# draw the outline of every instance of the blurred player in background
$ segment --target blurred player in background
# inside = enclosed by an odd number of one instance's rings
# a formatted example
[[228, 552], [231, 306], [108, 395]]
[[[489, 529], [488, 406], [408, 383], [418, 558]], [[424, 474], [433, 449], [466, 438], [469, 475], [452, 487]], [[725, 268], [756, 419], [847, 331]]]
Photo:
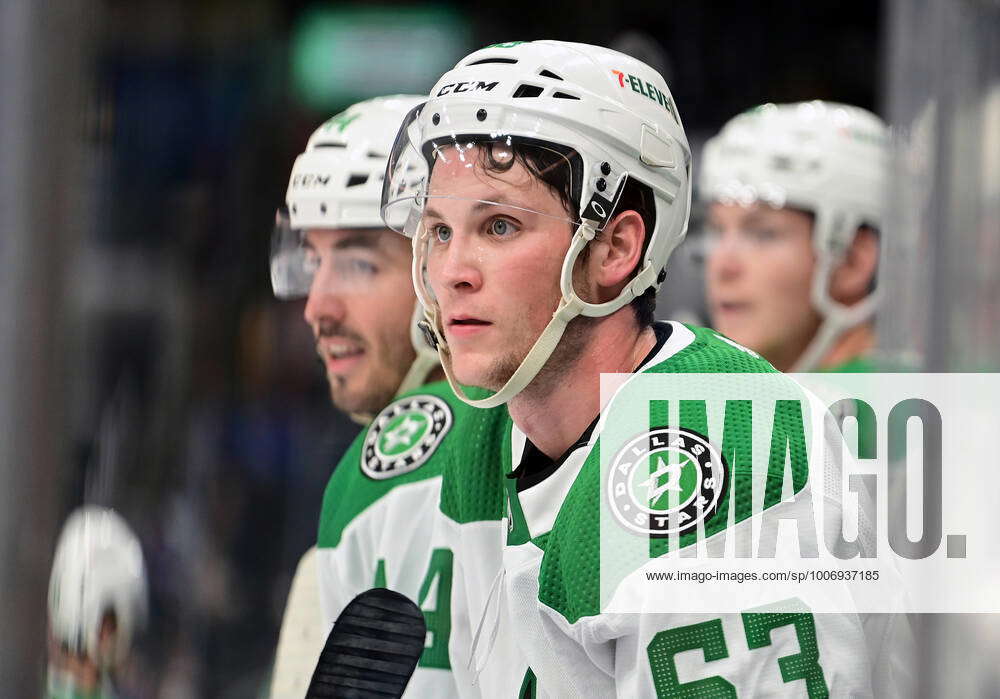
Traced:
[[[501, 43], [471, 54], [437, 82], [428, 101], [402, 127], [387, 172], [383, 211], [409, 210], [402, 232], [414, 238], [414, 279], [453, 389], [473, 384], [496, 392], [487, 399], [465, 399], [483, 408], [506, 402], [514, 424], [502, 450], [507, 478], [498, 484], [461, 465], [445, 474], [445, 492], [460, 490], [472, 507], [507, 500], [502, 523], [476, 521], [460, 508], [452, 515], [473, 545], [458, 545], [455, 562], [467, 589], [481, 589], [493, 577], [485, 602], [469, 611], [473, 624], [455, 650], [467, 643], [473, 682], [488, 696], [755, 696], [807, 691], [809, 696], [869, 696], [871, 666], [861, 619], [855, 614], [709, 614], [609, 613], [601, 608], [601, 460], [597, 426], [601, 411], [600, 373], [776, 373], [767, 360], [711, 330], [654, 320], [655, 292], [664, 279], [667, 260], [686, 233], [690, 203], [690, 150], [670, 93], [659, 73], [633, 58], [601, 47], [553, 41]], [[728, 511], [700, 505], [685, 518], [682, 534], [703, 523], [707, 537], [728, 527]], [[689, 476], [722, 502], [725, 477]], [[679, 518], [647, 518], [649, 555], [664, 553], [653, 520]], [[502, 566], [492, 569], [489, 546], [503, 545]], [[408, 182], [406, 172], [428, 167], [427, 181]], [[795, 673], [783, 658], [802, 653]], [[767, 628], [762, 646], [749, 641]], [[769, 631], [795, 624], [788, 634]], [[778, 498], [764, 506], [782, 510]]]
[[[768, 358], [779, 370], [794, 371], [872, 372], [880, 370], [870, 356], [875, 344], [874, 318], [881, 231], [885, 215], [889, 161], [888, 127], [878, 116], [858, 107], [819, 100], [780, 105], [764, 104], [734, 117], [705, 145], [700, 172], [700, 198], [707, 207], [704, 237], [708, 304], [714, 328]], [[898, 692], [909, 686], [916, 671], [909, 665], [912, 641], [908, 623], [882, 615], [865, 616], [868, 635], [893, 634], [886, 654], [878, 659], [875, 690]], [[860, 447], [874, 454], [874, 443]]]
[[[326, 122], [314, 133], [293, 166], [287, 194], [287, 212], [279, 213], [271, 255], [273, 289], [279, 298], [308, 297], [304, 315], [313, 331], [335, 405], [369, 426], [358, 437], [335, 470], [325, 491], [317, 547], [303, 558], [292, 585], [282, 627], [271, 690], [274, 697], [303, 697], [331, 624], [355, 595], [373, 587], [387, 587], [409, 596], [423, 609], [428, 630], [427, 645], [406, 693], [410, 696], [446, 697], [455, 694], [448, 654], [451, 621], [452, 555], [437, 532], [440, 472], [459, 442], [460, 428], [501, 434], [488, 426], [506, 420], [504, 411], [475, 411], [454, 397], [446, 381], [428, 382], [441, 376], [436, 352], [426, 344], [415, 322], [422, 315], [411, 284], [411, 251], [409, 242], [384, 226], [378, 207], [391, 143], [405, 115], [421, 100], [405, 95], [360, 102]], [[413, 171], [407, 177], [420, 178], [423, 172]]]
[[130, 649], [135, 635], [143, 629], [147, 615], [147, 583], [142, 551], [138, 540], [125, 521], [115, 511], [95, 506], [85, 506], [72, 513], [65, 523], [56, 548], [48, 595], [49, 634], [48, 699], [108, 699], [119, 696], [121, 688], [119, 679], [128, 666]]
[[764, 104], [733, 118], [705, 146], [700, 171], [700, 195], [707, 208], [705, 243], [707, 297], [713, 328], [761, 354], [782, 371], [874, 371], [869, 355], [875, 345], [874, 319], [880, 237], [886, 199], [888, 156], [888, 129], [878, 117], [861, 108], [829, 102], [813, 101], [782, 105]]

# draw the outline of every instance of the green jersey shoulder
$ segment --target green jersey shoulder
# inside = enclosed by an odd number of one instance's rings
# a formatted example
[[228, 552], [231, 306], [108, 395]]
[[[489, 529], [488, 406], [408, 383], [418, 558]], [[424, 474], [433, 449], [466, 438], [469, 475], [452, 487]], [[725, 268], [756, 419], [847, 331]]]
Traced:
[[325, 490], [318, 539], [319, 547], [337, 547], [345, 527], [366, 509], [397, 487], [441, 476], [447, 463], [474, 451], [471, 446], [490, 419], [479, 413], [491, 413], [472, 408], [456, 397], [447, 383], [443, 381], [425, 385], [395, 399], [376, 416], [366, 430], [359, 434], [334, 471]]
[[[643, 474], [622, 469], [623, 478], [656, 476], [654, 465], [658, 451], [682, 451], [688, 458], [679, 464], [677, 473], [661, 476], [668, 481], [676, 481], [684, 507], [669, 507], [666, 493], [650, 502], [631, 503], [626, 500], [640, 490], [627, 483], [607, 488], [608, 503], [602, 503], [600, 437], [591, 440], [581, 468], [567, 493], [549, 532], [534, 532], [533, 543], [544, 551], [539, 574], [539, 601], [563, 615], [569, 623], [599, 613], [600, 520], [602, 507], [610, 507], [622, 524], [650, 538], [650, 556], [666, 554], [670, 545], [687, 546], [695, 540], [698, 523], [703, 523], [705, 536], [711, 536], [728, 527], [731, 508], [737, 523], [752, 515], [751, 464], [746, 446], [751, 437], [750, 406], [734, 405], [731, 414], [727, 411], [722, 445], [709, 444], [706, 411], [695, 404], [680, 403], [680, 424], [668, 425], [668, 400], [650, 400], [648, 430], [618, 451], [629, 451], [629, 463], [647, 465]], [[673, 323], [670, 338], [639, 374], [726, 374], [777, 373], [773, 367], [756, 353], [710, 329]], [[809, 473], [803, 444], [790, 445], [794, 492], [804, 487]], [[775, 478], [768, 477], [764, 503], [765, 509], [781, 501], [783, 467]], [[786, 416], [776, 415], [776, 420], [802, 420], [797, 407]], [[786, 442], [779, 444], [783, 466]], [[616, 501], [615, 494], [624, 494], [625, 501]], [[661, 511], [662, 517], [650, 516]]]

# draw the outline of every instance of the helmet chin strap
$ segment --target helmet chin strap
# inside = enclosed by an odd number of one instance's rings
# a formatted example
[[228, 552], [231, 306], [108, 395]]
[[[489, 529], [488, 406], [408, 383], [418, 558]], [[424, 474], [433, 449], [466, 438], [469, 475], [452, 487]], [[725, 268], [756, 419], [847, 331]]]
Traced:
[[429, 376], [440, 364], [438, 352], [425, 341], [418, 326], [419, 322], [424, 316], [423, 307], [418, 299], [414, 306], [414, 312], [411, 319], [410, 336], [415, 352], [415, 357], [406, 374], [402, 380], [396, 392], [397, 396], [415, 389], [426, 383]]
[[469, 397], [454, 376], [451, 353], [446, 341], [438, 305], [426, 287], [423, 273], [426, 257], [428, 234], [421, 222], [413, 239], [413, 280], [417, 295], [424, 307], [426, 320], [435, 335], [441, 365], [453, 391], [464, 402], [476, 408], [492, 408], [506, 403], [527, 387], [552, 355], [570, 321], [577, 316], [602, 317], [617, 311], [655, 282], [655, 274], [651, 264], [647, 263], [643, 269], [615, 299], [601, 304], [588, 303], [579, 298], [573, 287], [573, 270], [580, 253], [596, 235], [596, 222], [585, 219], [578, 226], [563, 262], [560, 279], [562, 297], [551, 319], [520, 364], [505, 384], [493, 395], [477, 400]]
[[791, 372], [808, 372], [816, 370], [825, 356], [831, 351], [837, 339], [847, 331], [867, 321], [873, 316], [879, 301], [878, 292], [873, 292], [856, 304], [849, 306], [834, 301], [829, 295], [829, 286], [834, 266], [843, 258], [843, 253], [835, 254], [828, 251], [821, 251], [817, 256], [817, 268], [812, 280], [811, 291], [811, 303], [823, 318], [815, 335], [792, 367]]

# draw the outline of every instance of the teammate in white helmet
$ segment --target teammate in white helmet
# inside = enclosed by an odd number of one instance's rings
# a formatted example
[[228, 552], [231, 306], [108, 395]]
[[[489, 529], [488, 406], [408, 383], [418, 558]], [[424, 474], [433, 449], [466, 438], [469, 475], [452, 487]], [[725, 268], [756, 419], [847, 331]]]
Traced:
[[876, 116], [861, 108], [830, 102], [814, 101], [780, 105], [764, 104], [731, 119], [706, 145], [700, 171], [700, 196], [707, 205], [706, 246], [706, 288], [713, 327], [759, 353], [783, 371], [839, 370], [844, 371], [873, 371], [868, 355], [874, 347], [875, 288], [879, 256], [879, 234], [884, 216], [888, 146], [887, 126]]
[[72, 513], [65, 523], [56, 548], [48, 593], [49, 637], [48, 698], [53, 699], [87, 698], [104, 699], [117, 696], [117, 675], [127, 663], [134, 636], [143, 629], [147, 615], [147, 580], [140, 543], [123, 518], [112, 510], [95, 506], [84, 506]]
[[[428, 99], [404, 120], [390, 159], [382, 202], [387, 223], [407, 216], [401, 231], [414, 240], [414, 284], [427, 311], [425, 328], [432, 333], [453, 389], [471, 404], [484, 407], [506, 403], [514, 424], [501, 450], [508, 477], [496, 480], [473, 460], [447, 465], [441, 511], [451, 520], [457, 585], [465, 590], [470, 627], [453, 626], [453, 664], [462, 693], [486, 696], [649, 697], [653, 696], [870, 695], [869, 664], [857, 615], [618, 614], [601, 610], [601, 462], [596, 429], [600, 415], [600, 373], [774, 373], [760, 356], [709, 330], [673, 322], [653, 323], [653, 307], [669, 256], [686, 232], [690, 205], [691, 155], [675, 103], [661, 76], [643, 63], [602, 47], [553, 41], [498, 43], [467, 56], [437, 82]], [[679, 532], [703, 525], [707, 535], [727, 529], [728, 498], [749, 504], [748, 484], [724, 475], [742, 469], [749, 454], [740, 452], [711, 466], [718, 478], [695, 479], [718, 506], [699, 506]], [[663, 518], [648, 517], [649, 551], [664, 551], [659, 520], [678, 521], [677, 512], [665, 509]], [[500, 522], [482, 515], [498, 502], [506, 504]], [[471, 384], [494, 392], [477, 400], [464, 389]], [[781, 499], [770, 486], [764, 507], [778, 509]], [[794, 470], [808, 469], [803, 454], [792, 455]], [[678, 430], [695, 433], [683, 414]], [[737, 507], [737, 523], [750, 516], [747, 508]], [[427, 176], [415, 181], [406, 174], [427, 170]]]
[[281, 299], [308, 297], [304, 314], [314, 334], [335, 405], [366, 426], [337, 466], [324, 494], [317, 546], [303, 557], [292, 585], [281, 631], [271, 689], [272, 697], [303, 697], [330, 627], [352, 597], [372, 587], [388, 587], [409, 596], [423, 609], [428, 629], [427, 645], [407, 689], [407, 696], [447, 697], [455, 694], [448, 655], [451, 620], [452, 556], [437, 530], [441, 470], [459, 444], [461, 427], [499, 436], [506, 416], [502, 410], [477, 412], [457, 399], [442, 379], [436, 352], [426, 344], [415, 322], [422, 314], [410, 281], [411, 251], [407, 241], [386, 228], [380, 216], [379, 202], [389, 149], [403, 117], [422, 99], [400, 95], [369, 100], [352, 106], [318, 128], [292, 167], [284, 210], [278, 214], [271, 259], [273, 291]]

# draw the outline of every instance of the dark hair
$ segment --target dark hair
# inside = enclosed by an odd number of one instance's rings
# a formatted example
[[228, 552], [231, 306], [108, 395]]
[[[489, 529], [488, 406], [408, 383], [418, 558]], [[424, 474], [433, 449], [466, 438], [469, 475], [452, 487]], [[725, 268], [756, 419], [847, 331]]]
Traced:
[[[484, 143], [480, 149], [482, 163], [486, 172], [506, 172], [512, 168], [515, 162], [520, 163], [531, 175], [545, 184], [559, 199], [571, 218], [575, 218], [579, 207], [578, 203], [581, 198], [583, 162], [581, 156], [573, 149], [552, 144], [536, 144], [524, 139], [520, 139], [509, 144], [493, 142]], [[514, 156], [498, 159], [496, 153], [497, 148]]]
[[[533, 176], [545, 184], [558, 198], [570, 216], [575, 219], [579, 212], [583, 177], [583, 162], [581, 157], [574, 149], [547, 143], [543, 145], [521, 139], [510, 143], [485, 143], [481, 149], [482, 163], [487, 172], [507, 172], [517, 161]], [[632, 276], [640, 270], [656, 220], [655, 201], [652, 190], [645, 184], [630, 178], [626, 182], [615, 212], [634, 210], [642, 217], [646, 232], [640, 260]], [[653, 324], [656, 302], [656, 290], [651, 286], [630, 303], [641, 330]], [[499, 147], [509, 149], [513, 156], [501, 160], [496, 157], [495, 149]], [[581, 259], [585, 261], [589, 252], [589, 246], [581, 254]], [[569, 162], [569, 168], [559, 167]]]

